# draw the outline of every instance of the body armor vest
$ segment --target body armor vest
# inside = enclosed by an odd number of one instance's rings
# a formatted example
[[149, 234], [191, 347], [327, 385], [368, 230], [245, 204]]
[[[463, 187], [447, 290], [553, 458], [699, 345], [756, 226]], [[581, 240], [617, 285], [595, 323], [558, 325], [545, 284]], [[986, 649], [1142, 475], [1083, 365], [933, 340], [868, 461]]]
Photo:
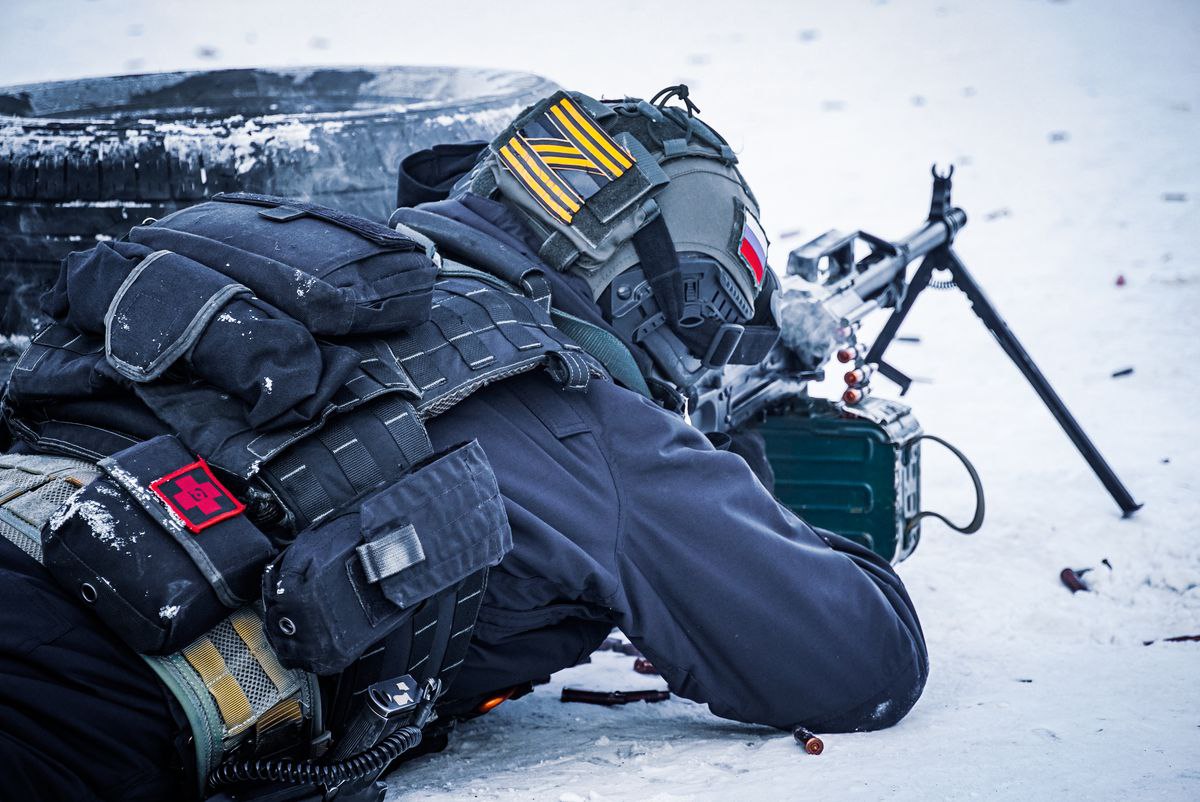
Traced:
[[[302, 202], [243, 195], [200, 205], [132, 231], [128, 241], [64, 266], [54, 323], [37, 335], [15, 369], [3, 405], [13, 433], [34, 451], [59, 457], [9, 455], [0, 465], [0, 484], [41, 477], [38, 513], [9, 524], [17, 495], [0, 510], [0, 533], [49, 566], [56, 579], [91, 603], [127, 642], [156, 644], [147, 660], [180, 702], [193, 728], [200, 779], [232, 755], [269, 753], [316, 719], [334, 738], [331, 757], [348, 758], [387, 733], [362, 707], [382, 677], [445, 691], [466, 654], [488, 571], [512, 545], [501, 500], [485, 456], [474, 442], [435, 456], [423, 424], [485, 385], [540, 368], [567, 389], [582, 390], [605, 370], [552, 324], [545, 281], [529, 274], [516, 285], [465, 266], [441, 261], [430, 243]], [[133, 630], [128, 610], [149, 618], [179, 605], [160, 598], [166, 578], [146, 572], [109, 582], [124, 563], [100, 547], [89, 509], [121, 518], [123, 508], [162, 525], [163, 551], [193, 571], [199, 628]], [[200, 554], [241, 518], [262, 529], [276, 554], [263, 573], [261, 599], [228, 593], [226, 554]], [[185, 451], [200, 461], [154, 477], [167, 454]], [[148, 334], [145, 319], [178, 302], [184, 306]], [[306, 359], [308, 367], [287, 378], [313, 380], [298, 392], [278, 375]], [[72, 293], [72, 284], [107, 276], [111, 285]], [[191, 276], [196, 290], [175, 299], [179, 282]], [[88, 309], [78, 298], [103, 298], [102, 309]], [[338, 264], [313, 264], [333, 251]], [[249, 360], [255, 386], [243, 379]]]

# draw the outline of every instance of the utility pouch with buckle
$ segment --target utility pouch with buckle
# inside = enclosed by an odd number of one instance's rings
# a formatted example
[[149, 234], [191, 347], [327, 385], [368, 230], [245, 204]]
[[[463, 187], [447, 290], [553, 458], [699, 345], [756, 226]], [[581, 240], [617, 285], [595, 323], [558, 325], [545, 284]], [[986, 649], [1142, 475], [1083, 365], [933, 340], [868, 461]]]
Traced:
[[135, 227], [128, 239], [156, 250], [168, 250], [209, 266], [300, 323], [316, 336], [359, 335], [411, 327], [428, 319], [437, 267], [422, 244], [379, 223], [302, 200], [240, 192], [218, 194], [209, 201], [174, 212], [151, 225]]
[[59, 584], [79, 597], [132, 648], [143, 654], [165, 654], [182, 648], [255, 597], [262, 568], [276, 553], [271, 541], [245, 516], [243, 504], [221, 483], [207, 463], [191, 454], [176, 438], [164, 435], [128, 448], [98, 463], [104, 474], [79, 492], [47, 522], [43, 531], [44, 562]]
[[496, 480], [482, 448], [474, 441], [429, 459], [349, 511], [303, 531], [262, 576], [268, 636], [284, 665], [323, 674], [337, 673], [414, 616], [420, 604], [499, 562], [512, 547], [511, 532]]

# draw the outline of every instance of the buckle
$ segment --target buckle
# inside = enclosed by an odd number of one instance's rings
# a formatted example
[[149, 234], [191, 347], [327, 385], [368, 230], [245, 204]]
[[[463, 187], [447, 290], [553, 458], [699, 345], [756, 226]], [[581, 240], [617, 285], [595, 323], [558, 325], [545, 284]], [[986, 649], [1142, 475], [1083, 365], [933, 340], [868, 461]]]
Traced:
[[416, 727], [422, 727], [432, 718], [433, 706], [441, 693], [441, 681], [432, 677], [419, 687], [413, 676], [407, 675], [376, 683], [368, 687], [366, 694], [368, 709], [378, 718], [388, 721], [416, 710], [413, 723]]
[[745, 330], [744, 326], [738, 324], [726, 323], [719, 328], [713, 338], [702, 361], [704, 367], [710, 369], [719, 369], [725, 366], [733, 355], [742, 338]]
[[410, 675], [406, 675], [373, 684], [367, 690], [366, 696], [368, 708], [378, 717], [387, 720], [412, 710], [422, 701], [422, 695], [419, 691], [416, 680]]

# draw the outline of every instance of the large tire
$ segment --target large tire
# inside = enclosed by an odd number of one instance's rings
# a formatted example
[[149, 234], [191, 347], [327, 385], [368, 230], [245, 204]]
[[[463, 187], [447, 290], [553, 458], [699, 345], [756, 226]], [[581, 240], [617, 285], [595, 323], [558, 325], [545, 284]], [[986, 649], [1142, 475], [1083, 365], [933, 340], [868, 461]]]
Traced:
[[490, 138], [529, 104], [557, 89], [549, 80], [530, 74], [480, 69], [417, 67], [352, 67], [224, 70], [123, 76], [0, 88], [0, 334], [29, 333], [40, 324], [36, 298], [56, 273], [59, 261], [70, 251], [88, 248], [98, 240], [119, 237], [146, 217], [159, 217], [221, 191], [237, 189], [304, 198], [373, 218], [385, 219], [394, 205], [397, 163], [407, 154], [439, 142]]

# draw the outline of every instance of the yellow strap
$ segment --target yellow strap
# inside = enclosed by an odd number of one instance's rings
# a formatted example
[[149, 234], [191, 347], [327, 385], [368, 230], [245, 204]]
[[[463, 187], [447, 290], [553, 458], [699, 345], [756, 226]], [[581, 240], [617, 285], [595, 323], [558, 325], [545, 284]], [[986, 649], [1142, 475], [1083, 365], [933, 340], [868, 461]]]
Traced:
[[625, 171], [620, 167], [612, 162], [600, 147], [588, 140], [571, 121], [559, 106], [551, 107], [551, 112], [567, 134], [605, 170], [614, 179], [620, 176]]
[[591, 161], [584, 158], [580, 158], [560, 156], [546, 155], [542, 158], [548, 166], [554, 167], [575, 168], [591, 172], [602, 172]]
[[253, 715], [248, 697], [229, 671], [222, 655], [209, 638], [201, 638], [184, 649], [182, 653], [185, 659], [199, 675], [215, 701], [229, 735], [231, 735], [248, 726]]
[[275, 652], [270, 647], [266, 638], [262, 620], [248, 608], [241, 608], [230, 616], [230, 624], [245, 644], [253, 657], [281, 694], [286, 695], [295, 690], [295, 684], [289, 681], [291, 678], [279, 661]]
[[581, 158], [587, 158], [579, 148], [565, 140], [557, 140], [553, 142], [549, 142], [534, 140], [527, 140], [534, 150], [540, 154], [553, 154], [573, 156]]
[[209, 688], [230, 734], [235, 734], [249, 725], [253, 716], [249, 700], [242, 688], [231, 674], [226, 673], [217, 679]]
[[290, 698], [278, 703], [262, 714], [255, 724], [256, 731], [260, 735], [277, 726], [284, 726], [293, 724], [303, 721], [303, 709], [298, 699]]

